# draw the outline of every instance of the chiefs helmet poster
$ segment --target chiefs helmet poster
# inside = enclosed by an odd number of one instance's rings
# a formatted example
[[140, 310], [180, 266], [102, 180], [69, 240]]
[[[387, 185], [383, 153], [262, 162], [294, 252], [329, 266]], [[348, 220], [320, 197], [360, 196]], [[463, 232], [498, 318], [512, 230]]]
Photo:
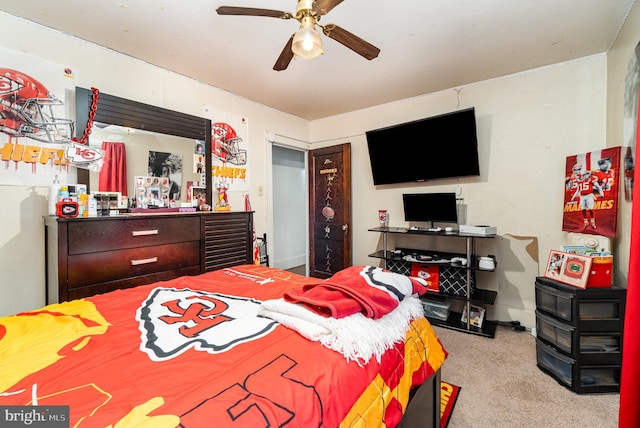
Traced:
[[0, 66], [0, 156], [2, 166], [0, 170], [0, 185], [50, 185], [57, 175], [60, 182], [66, 183], [70, 165], [64, 151], [72, 141], [74, 124], [65, 98], [67, 93], [72, 93], [77, 75], [71, 68], [50, 62], [26, 53], [0, 48], [0, 54], [3, 60]]
[[562, 222], [562, 231], [585, 233], [611, 237], [616, 236], [620, 170], [621, 147], [614, 147], [577, 155], [567, 156], [566, 161], [563, 224]]
[[249, 190], [248, 157], [248, 131], [249, 122], [247, 116], [226, 112], [206, 105], [203, 109], [203, 117], [211, 119], [212, 123], [212, 139], [211, 143], [212, 151], [212, 182], [214, 190], [226, 192], [245, 192]]

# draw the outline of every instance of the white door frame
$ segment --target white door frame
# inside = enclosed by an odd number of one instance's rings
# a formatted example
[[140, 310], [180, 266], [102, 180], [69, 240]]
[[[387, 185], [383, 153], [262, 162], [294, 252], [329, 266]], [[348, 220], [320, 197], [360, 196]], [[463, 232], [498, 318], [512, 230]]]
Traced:
[[[308, 190], [308, 158], [307, 154], [311, 145], [307, 142], [278, 134], [272, 131], [265, 132], [266, 162], [266, 179], [268, 184], [266, 198], [266, 203], [267, 217], [265, 223], [267, 231], [267, 250], [270, 260], [274, 260], [274, 246], [272, 237], [274, 236], [274, 215], [273, 188], [273, 168], [272, 147], [277, 146], [304, 152], [305, 186]], [[309, 260], [309, 237], [308, 235], [309, 221], [308, 216], [305, 219], [305, 248], [307, 248], [305, 261], [306, 269], [308, 274]], [[309, 202], [308, 192], [305, 192], [305, 200], [306, 212], [308, 212]]]

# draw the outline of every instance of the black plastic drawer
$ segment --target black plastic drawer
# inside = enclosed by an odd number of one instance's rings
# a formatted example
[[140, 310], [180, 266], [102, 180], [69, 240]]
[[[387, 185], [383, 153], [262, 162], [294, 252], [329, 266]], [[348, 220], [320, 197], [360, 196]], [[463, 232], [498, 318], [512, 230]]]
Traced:
[[552, 347], [537, 339], [536, 344], [537, 365], [540, 369], [554, 378], [562, 385], [578, 393], [596, 393], [619, 392], [620, 386], [620, 382], [621, 364], [585, 364], [565, 355], [561, 354]]
[[569, 355], [573, 355], [575, 349], [576, 335], [576, 328], [568, 324], [564, 324], [549, 316], [544, 315], [540, 311], [536, 310], [536, 336], [552, 345], [557, 349]]
[[539, 312], [568, 323], [583, 332], [589, 331], [610, 332], [622, 330], [624, 318], [625, 290], [619, 287], [603, 288], [581, 289], [563, 284], [546, 278], [538, 277], [535, 283], [536, 305]]
[[552, 347], [544, 344], [538, 340], [537, 343], [537, 363], [540, 368], [544, 368], [549, 372], [560, 382], [569, 387], [573, 386], [573, 367], [575, 366], [576, 360], [572, 359], [572, 358], [555, 351]]
[[579, 342], [580, 361], [585, 364], [594, 363], [598, 363], [621, 364], [622, 358], [622, 333], [590, 333], [588, 334], [583, 334], [579, 336], [580, 344]]
[[575, 295], [571, 293], [564, 291], [542, 284], [537, 281], [535, 285], [536, 299], [536, 304], [537, 308], [551, 315], [568, 322], [573, 323], [577, 317], [573, 309]]
[[622, 336], [620, 332], [591, 332], [585, 333], [568, 324], [563, 323], [536, 310], [536, 331], [537, 337], [557, 350], [579, 361], [583, 364], [621, 364], [621, 358]]

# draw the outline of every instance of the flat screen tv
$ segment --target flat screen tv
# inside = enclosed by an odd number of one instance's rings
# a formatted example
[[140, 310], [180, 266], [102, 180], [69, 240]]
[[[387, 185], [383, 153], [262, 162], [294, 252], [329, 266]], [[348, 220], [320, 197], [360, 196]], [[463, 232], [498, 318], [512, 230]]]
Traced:
[[451, 223], [458, 223], [456, 196], [455, 193], [417, 193], [415, 194], [403, 194], [403, 202], [405, 221], [412, 222]]
[[380, 185], [423, 181], [437, 179], [454, 178], [480, 175], [475, 108], [466, 109], [379, 129], [367, 131], [366, 135], [374, 185]]

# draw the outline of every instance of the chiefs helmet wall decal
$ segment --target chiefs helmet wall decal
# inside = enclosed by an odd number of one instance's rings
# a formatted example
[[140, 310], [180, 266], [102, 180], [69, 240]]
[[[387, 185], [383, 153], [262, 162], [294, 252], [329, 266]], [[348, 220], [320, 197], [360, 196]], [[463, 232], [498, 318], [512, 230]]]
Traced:
[[217, 158], [224, 162], [228, 162], [235, 165], [245, 165], [247, 162], [247, 154], [246, 150], [240, 149], [239, 143], [243, 140], [237, 134], [235, 130], [228, 124], [223, 122], [217, 122], [212, 124], [212, 141], [213, 155]]
[[13, 137], [26, 137], [46, 143], [70, 143], [73, 132], [73, 122], [68, 119], [56, 117], [55, 108], [59, 106], [63, 106], [63, 102], [52, 94], [44, 85], [34, 78], [22, 72], [7, 68], [0, 68], [0, 131]]
[[75, 166], [65, 155], [68, 145], [73, 141], [75, 124], [73, 105], [68, 100], [73, 97], [78, 73], [67, 65], [59, 64], [31, 54], [6, 48], [0, 48], [0, 128], [0, 158], [2, 166], [0, 170], [0, 185], [37, 186], [50, 186], [56, 176], [60, 182], [64, 184], [75, 181]]

